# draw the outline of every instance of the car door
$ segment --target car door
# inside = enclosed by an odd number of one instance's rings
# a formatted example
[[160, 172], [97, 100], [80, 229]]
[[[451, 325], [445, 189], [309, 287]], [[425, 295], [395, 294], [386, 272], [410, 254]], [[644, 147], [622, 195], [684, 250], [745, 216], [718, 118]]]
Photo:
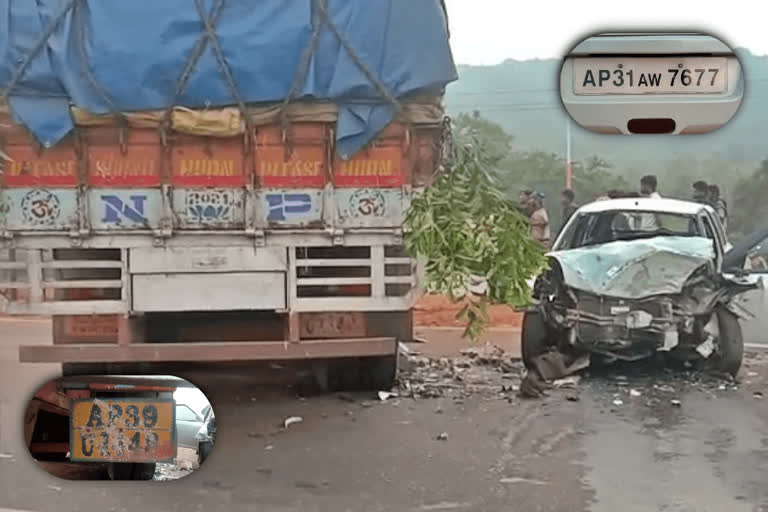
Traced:
[[737, 243], [735, 248], [726, 257], [726, 271], [730, 273], [738, 269], [758, 278], [761, 286], [757, 289], [749, 291], [737, 296], [736, 300], [748, 311], [753, 314], [754, 318], [741, 320], [744, 342], [748, 344], [763, 345], [768, 346], [768, 288], [768, 233], [764, 232], [746, 238], [745, 243]]
[[184, 404], [176, 404], [176, 411], [177, 445], [197, 449], [197, 444], [196, 435], [203, 423], [203, 419], [194, 411], [188, 406]]

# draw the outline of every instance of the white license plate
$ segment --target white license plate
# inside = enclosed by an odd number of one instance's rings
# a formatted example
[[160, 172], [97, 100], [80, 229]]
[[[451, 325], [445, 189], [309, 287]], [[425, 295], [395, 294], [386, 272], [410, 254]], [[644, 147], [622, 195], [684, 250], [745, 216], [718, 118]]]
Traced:
[[726, 57], [642, 57], [624, 58], [620, 57], [588, 58], [573, 58], [573, 81], [574, 93], [578, 95], [599, 95], [614, 94], [631, 95], [654, 94], [709, 94], [726, 92], [728, 82]]

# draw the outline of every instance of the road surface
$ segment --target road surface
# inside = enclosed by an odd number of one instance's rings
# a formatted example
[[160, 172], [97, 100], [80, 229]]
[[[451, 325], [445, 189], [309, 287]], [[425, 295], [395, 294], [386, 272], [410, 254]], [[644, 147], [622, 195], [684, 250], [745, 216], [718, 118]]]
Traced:
[[[156, 510], [173, 511], [495, 511], [612, 512], [616, 511], [737, 512], [768, 511], [768, 388], [768, 355], [750, 355], [738, 385], [693, 375], [670, 374], [638, 366], [583, 378], [574, 389], [555, 389], [542, 400], [525, 400], [501, 389], [505, 382], [515, 384], [515, 372], [490, 378], [483, 393], [448, 393], [439, 398], [392, 398], [381, 403], [375, 395], [346, 394], [299, 397], [290, 385], [265, 386], [263, 373], [240, 367], [224, 374], [213, 368], [176, 373], [198, 385], [209, 396], [217, 415], [217, 444], [206, 464], [186, 478], [165, 482], [70, 482], [47, 475], [26, 454], [21, 443], [22, 396], [32, 394], [35, 387], [59, 372], [57, 366], [16, 364], [16, 346], [47, 339], [47, 322], [0, 319], [1, 360], [0, 510], [47, 511], [78, 510], [85, 512]], [[285, 430], [281, 424], [290, 415], [304, 419]]]

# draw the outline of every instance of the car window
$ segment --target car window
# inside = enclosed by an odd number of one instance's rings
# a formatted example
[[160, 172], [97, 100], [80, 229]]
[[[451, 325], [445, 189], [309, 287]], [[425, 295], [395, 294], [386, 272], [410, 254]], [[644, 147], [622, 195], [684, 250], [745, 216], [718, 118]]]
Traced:
[[176, 419], [182, 421], [197, 421], [198, 419], [197, 415], [186, 405], [176, 405]]
[[709, 215], [704, 214], [700, 217], [705, 230], [706, 236], [714, 241], [716, 241], [724, 252], [726, 241], [722, 233], [718, 228], [719, 224], [713, 221]]
[[[607, 211], [581, 215], [573, 227], [569, 229], [562, 243], [556, 249], [561, 250], [602, 244], [620, 240], [629, 240], [659, 236], [702, 236], [701, 230], [695, 216], [653, 212], [617, 211]], [[713, 233], [709, 238], [715, 238]]]
[[716, 235], [714, 230], [709, 219], [706, 215], [702, 215], [701, 220], [704, 226], [706, 237], [712, 239], [716, 239]]

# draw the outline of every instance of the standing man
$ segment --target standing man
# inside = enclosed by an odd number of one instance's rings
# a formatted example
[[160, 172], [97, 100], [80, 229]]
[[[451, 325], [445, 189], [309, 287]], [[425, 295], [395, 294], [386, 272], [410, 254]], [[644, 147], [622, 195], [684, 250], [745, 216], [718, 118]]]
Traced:
[[564, 189], [561, 193], [561, 199], [562, 215], [560, 224], [556, 236], [560, 233], [577, 209], [577, 207], [574, 203], [575, 195], [572, 189]]
[[[642, 213], [634, 216], [633, 229], [640, 231], [657, 231], [662, 227], [658, 217], [652, 213]], [[661, 199], [660, 195], [657, 191], [657, 178], [653, 175], [647, 175], [641, 178], [640, 185], [640, 196], [652, 199]]]
[[525, 215], [530, 218], [532, 211], [531, 206], [531, 202], [534, 192], [531, 188], [526, 188], [520, 192], [519, 197], [519, 210]]
[[720, 191], [718, 186], [713, 184], [708, 186], [709, 194], [709, 201], [716, 211], [723, 227], [727, 232], [727, 221], [728, 217], [727, 208], [727, 204], [720, 196]]
[[700, 203], [705, 204], [710, 204], [709, 197], [709, 189], [708, 184], [704, 181], [700, 181], [693, 182], [693, 200]]
[[657, 179], [655, 175], [647, 175], [642, 177], [640, 183], [640, 192], [641, 196], [656, 199], [660, 199], [661, 197], [657, 190]]
[[530, 218], [530, 232], [532, 237], [536, 240], [546, 249], [550, 248], [551, 237], [548, 216], [547, 212], [543, 205], [544, 194], [540, 192], [536, 192], [529, 202], [532, 212]]

